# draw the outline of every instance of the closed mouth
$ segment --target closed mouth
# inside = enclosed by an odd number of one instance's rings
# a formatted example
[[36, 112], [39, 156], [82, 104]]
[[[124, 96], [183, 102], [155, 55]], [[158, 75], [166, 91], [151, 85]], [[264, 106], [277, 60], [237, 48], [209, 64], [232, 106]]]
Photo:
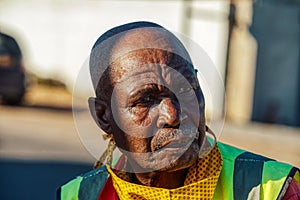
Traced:
[[159, 150], [163, 148], [183, 148], [190, 145], [192, 142], [197, 141], [197, 136], [198, 135], [193, 132], [187, 132], [186, 130], [184, 134], [182, 130], [178, 129], [166, 128], [168, 129], [163, 129], [161, 130], [152, 138], [151, 143], [151, 151], [153, 152]]

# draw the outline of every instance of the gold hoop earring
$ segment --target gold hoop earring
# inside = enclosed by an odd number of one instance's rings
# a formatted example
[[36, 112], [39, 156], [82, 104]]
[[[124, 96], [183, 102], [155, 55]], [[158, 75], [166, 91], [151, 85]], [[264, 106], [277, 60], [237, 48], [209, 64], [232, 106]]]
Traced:
[[205, 132], [209, 133], [213, 138], [213, 142], [210, 141], [212, 140], [207, 138], [207, 136], [203, 144], [203, 145], [200, 150], [198, 156], [200, 158], [202, 158], [210, 152], [216, 144], [217, 142], [216, 136], [215, 135], [211, 129], [207, 126], [205, 126]]
[[212, 146], [214, 146], [215, 145], [217, 141], [216, 136], [212, 130], [207, 126], [205, 126], [206, 128], [206, 132], [207, 132], [213, 136], [214, 141]]

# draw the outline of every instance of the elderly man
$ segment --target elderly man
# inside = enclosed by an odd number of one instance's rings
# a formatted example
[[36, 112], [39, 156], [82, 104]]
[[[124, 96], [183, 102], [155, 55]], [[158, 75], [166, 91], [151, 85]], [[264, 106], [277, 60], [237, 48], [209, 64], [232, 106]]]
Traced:
[[[300, 197], [299, 170], [291, 166], [220, 143], [216, 143], [215, 138], [206, 136], [206, 132], [213, 135], [212, 131], [205, 125], [204, 106], [204, 98], [191, 60], [187, 51], [178, 39], [171, 33], [159, 25], [148, 22], [135, 22], [113, 28], [102, 35], [96, 42], [92, 50], [90, 58], [90, 68], [92, 79], [96, 94], [96, 98], [89, 98], [91, 112], [96, 122], [106, 134], [106, 138], [110, 140], [108, 148], [100, 159], [95, 165], [96, 169], [76, 178], [60, 188], [58, 198], [65, 199], [224, 199], [296, 199]], [[110, 166], [114, 143], [123, 154], [114, 167]], [[106, 158], [107, 166], [101, 166]]]

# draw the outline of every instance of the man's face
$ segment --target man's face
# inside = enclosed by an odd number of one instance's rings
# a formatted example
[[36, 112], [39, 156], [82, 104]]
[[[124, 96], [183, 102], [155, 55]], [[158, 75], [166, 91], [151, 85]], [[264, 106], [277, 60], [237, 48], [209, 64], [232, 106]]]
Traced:
[[120, 58], [114, 63], [114, 67], [122, 69], [115, 80], [113, 93], [111, 101], [111, 110], [113, 118], [111, 120], [111, 127], [117, 145], [121, 151], [127, 155], [130, 164], [135, 172], [164, 171], [168, 171], [177, 170], [189, 167], [197, 160], [200, 147], [203, 141], [205, 120], [203, 111], [204, 107], [204, 100], [193, 69], [183, 59], [179, 59], [171, 53], [162, 50], [148, 49], [136, 51]]

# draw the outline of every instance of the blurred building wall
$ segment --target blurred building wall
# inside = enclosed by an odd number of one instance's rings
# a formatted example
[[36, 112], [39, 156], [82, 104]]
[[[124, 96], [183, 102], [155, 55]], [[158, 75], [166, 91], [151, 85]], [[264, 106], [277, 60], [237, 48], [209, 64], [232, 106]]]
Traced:
[[227, 119], [234, 122], [243, 123], [254, 121], [281, 124], [296, 126], [300, 126], [300, 61], [300, 53], [299, 49], [300, 43], [300, 5], [299, 1], [287, 1], [283, 2], [271, 0], [259, 0], [255, 1], [234, 2], [235, 9], [234, 16], [234, 23], [230, 42], [226, 81], [227, 107]]
[[236, 2], [232, 1], [232, 7], [229, 20], [232, 27], [231, 36], [229, 39], [229, 52], [227, 64], [226, 83], [226, 92], [227, 120], [237, 123], [245, 123], [251, 121], [251, 114], [252, 110], [254, 87], [256, 56], [257, 46], [256, 41], [249, 31], [249, 27], [252, 22], [252, 1], [240, 1]]
[[300, 117], [299, 113], [300, 109], [300, 57], [300, 1], [285, 1], [257, 0], [253, 5], [253, 20], [251, 30], [256, 39], [258, 44], [257, 59], [253, 105], [252, 120], [256, 121], [283, 124], [295, 126], [300, 126]]

